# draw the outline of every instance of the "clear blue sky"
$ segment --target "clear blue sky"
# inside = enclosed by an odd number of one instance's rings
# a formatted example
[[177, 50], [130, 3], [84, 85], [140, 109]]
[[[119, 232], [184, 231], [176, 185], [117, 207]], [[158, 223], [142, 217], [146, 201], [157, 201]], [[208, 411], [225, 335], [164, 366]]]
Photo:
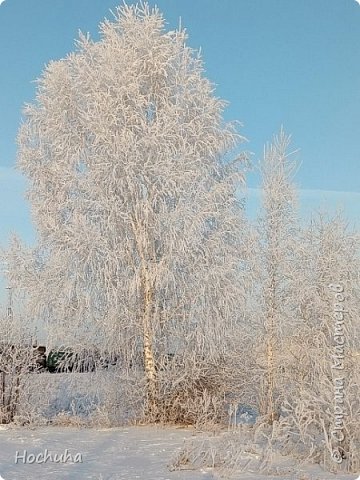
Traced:
[[[293, 136], [294, 146], [301, 148], [298, 158], [303, 162], [296, 181], [302, 190], [304, 214], [317, 205], [328, 203], [333, 210], [339, 204], [354, 222], [360, 215], [360, 5], [353, 0], [160, 0], [157, 3], [167, 20], [169, 29], [176, 28], [180, 17], [189, 34], [189, 44], [195, 48], [201, 47], [207, 75], [217, 86], [217, 95], [229, 101], [225, 119], [239, 119], [244, 125], [242, 132], [249, 140], [247, 148], [254, 152], [254, 162], [262, 155], [263, 144], [283, 125]], [[16, 156], [16, 136], [20, 121], [23, 103], [33, 100], [35, 92], [33, 80], [40, 76], [45, 64], [51, 59], [60, 59], [73, 49], [73, 42], [80, 29], [98, 39], [98, 23], [121, 1], [103, 0], [5, 0], [0, 7], [0, 243], [8, 237], [10, 230], [17, 230], [26, 241], [34, 241], [34, 231], [30, 221], [29, 209], [23, 198], [26, 182], [12, 171]], [[247, 182], [254, 192], [259, 183], [258, 177], [252, 173]], [[256, 208], [257, 194], [250, 198], [251, 208]]]

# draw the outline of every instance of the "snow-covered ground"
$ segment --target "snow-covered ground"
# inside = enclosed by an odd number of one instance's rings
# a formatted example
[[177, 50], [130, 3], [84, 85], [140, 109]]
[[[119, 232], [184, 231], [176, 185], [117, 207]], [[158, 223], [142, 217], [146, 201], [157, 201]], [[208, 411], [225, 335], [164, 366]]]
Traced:
[[[195, 434], [192, 429], [185, 429], [136, 426], [136, 427], [105, 429], [79, 429], [67, 427], [44, 427], [33, 429], [0, 427], [0, 476], [5, 480], [83, 480], [87, 479], [100, 480], [207, 480], [216, 478], [212, 469], [172, 471], [167, 467], [173, 457], [181, 448], [185, 439], [191, 439]], [[340, 475], [326, 474], [316, 467], [308, 466], [296, 474], [272, 477], [255, 474], [242, 474], [235, 478], [243, 480], [354, 480], [357, 475]], [[64, 455], [66, 448], [71, 460], [66, 463], [56, 463], [49, 458], [46, 463], [23, 463], [24, 449], [28, 458], [32, 459], [31, 455], [43, 454], [38, 458], [42, 460], [46, 449], [54, 461], [56, 455]], [[76, 454], [81, 455], [82, 462], [74, 462]], [[16, 451], [19, 457], [17, 465], [15, 462]]]
[[[80, 480], [84, 479], [103, 480], [133, 480], [137, 479], [156, 480], [204, 480], [213, 478], [210, 473], [195, 472], [191, 471], [170, 472], [167, 466], [173, 456], [175, 451], [180, 449], [185, 438], [190, 438], [194, 431], [185, 429], [144, 427], [138, 427], [107, 429], [79, 429], [64, 427], [44, 427], [31, 430], [15, 428], [0, 430], [0, 475], [6, 480]], [[19, 456], [23, 456], [26, 449], [26, 455], [44, 453], [46, 448], [49, 454], [64, 455], [66, 448], [73, 459], [66, 463], [55, 463], [50, 459], [45, 463], [38, 464], [34, 463], [24, 465], [21, 458], [15, 463], [16, 450]], [[74, 462], [77, 453], [81, 455], [82, 462]], [[42, 455], [39, 460], [43, 459]]]

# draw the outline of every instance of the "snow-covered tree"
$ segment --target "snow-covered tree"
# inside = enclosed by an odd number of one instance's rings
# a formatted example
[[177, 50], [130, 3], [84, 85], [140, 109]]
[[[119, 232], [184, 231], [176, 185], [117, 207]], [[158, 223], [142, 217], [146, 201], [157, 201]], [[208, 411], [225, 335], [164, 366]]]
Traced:
[[159, 407], [158, 374], [161, 355], [214, 359], [226, 350], [225, 331], [229, 332], [241, 310], [242, 287], [238, 273], [240, 269], [242, 213], [236, 194], [237, 185], [243, 181], [242, 165], [246, 156], [241, 155], [232, 160], [229, 154], [241, 139], [233, 124], [224, 124], [222, 114], [225, 104], [214, 95], [214, 86], [204, 77], [202, 62], [198, 54], [187, 47], [185, 30], [165, 32], [163, 18], [157, 9], [151, 10], [146, 4], [118, 7], [113, 23], [105, 20], [100, 26], [101, 38], [97, 43], [82, 34], [74, 52], [64, 59], [49, 63], [39, 81], [36, 102], [26, 107], [19, 137], [19, 166], [30, 181], [29, 197], [39, 237], [33, 283], [27, 285], [34, 314], [51, 320], [52, 341], [93, 344], [122, 354], [124, 362], [134, 365], [141, 353], [147, 384], [147, 410], [154, 416]]
[[303, 453], [323, 464], [329, 470], [341, 469], [356, 472], [359, 468], [359, 417], [360, 413], [359, 394], [360, 366], [359, 362], [360, 336], [359, 310], [360, 304], [360, 254], [359, 234], [351, 231], [341, 213], [332, 218], [322, 213], [313, 218], [308, 226], [302, 229], [298, 249], [297, 275], [299, 288], [297, 294], [298, 308], [296, 313], [297, 321], [286, 346], [288, 358], [287, 370], [291, 379], [287, 395], [288, 417], [291, 427], [289, 436], [297, 445], [301, 439]]
[[294, 310], [294, 299], [297, 295], [294, 291], [294, 249], [297, 233], [296, 206], [296, 192], [293, 180], [296, 167], [296, 163], [291, 152], [289, 152], [290, 138], [282, 129], [269, 145], [265, 146], [263, 159], [259, 166], [262, 179], [262, 210], [257, 223], [257, 242], [254, 253], [254, 262], [255, 282], [251, 293], [252, 307], [250, 330], [248, 337], [253, 345], [251, 360], [257, 374], [257, 397], [259, 412], [271, 423], [278, 417], [284, 388], [284, 360], [283, 341], [291, 327]]
[[26, 268], [26, 262], [23, 262], [29, 253], [22, 247], [18, 239], [14, 236], [7, 251], [1, 251], [3, 271], [6, 281], [8, 294], [7, 303], [0, 315], [0, 423], [7, 423], [18, 420], [22, 417], [20, 421], [24, 421], [24, 403], [28, 397], [30, 390], [29, 373], [38, 372], [44, 365], [45, 358], [37, 349], [37, 331], [35, 323], [24, 314], [25, 306], [23, 291], [19, 287], [21, 283], [19, 279]]

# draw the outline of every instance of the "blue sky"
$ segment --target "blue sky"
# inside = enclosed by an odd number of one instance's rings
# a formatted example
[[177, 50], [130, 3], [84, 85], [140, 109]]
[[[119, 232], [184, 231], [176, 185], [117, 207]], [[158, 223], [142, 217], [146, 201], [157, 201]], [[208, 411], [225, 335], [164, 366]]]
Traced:
[[[306, 217], [312, 208], [328, 205], [331, 210], [341, 207], [354, 223], [360, 216], [360, 5], [353, 0], [160, 0], [157, 4], [164, 14], [170, 30], [177, 26], [180, 17], [189, 34], [189, 44], [195, 48], [201, 47], [207, 75], [217, 86], [216, 94], [230, 102], [224, 117], [228, 120], [240, 120], [244, 125], [242, 132], [249, 140], [247, 148], [254, 153], [253, 160], [256, 164], [262, 153], [263, 145], [283, 124], [286, 131], [292, 134], [295, 148], [301, 148], [297, 156], [302, 165], [296, 180], [301, 191], [302, 213]], [[0, 7], [0, 243], [4, 243], [11, 231], [16, 231], [28, 242], [34, 242], [35, 237], [28, 206], [24, 199], [26, 183], [13, 169], [16, 157], [16, 136], [21, 117], [23, 103], [32, 101], [35, 94], [34, 82], [50, 59], [59, 59], [71, 51], [79, 29], [98, 39], [98, 24], [121, 0], [5, 0]], [[259, 177], [254, 173], [248, 176], [250, 212], [254, 212], [258, 204]]]

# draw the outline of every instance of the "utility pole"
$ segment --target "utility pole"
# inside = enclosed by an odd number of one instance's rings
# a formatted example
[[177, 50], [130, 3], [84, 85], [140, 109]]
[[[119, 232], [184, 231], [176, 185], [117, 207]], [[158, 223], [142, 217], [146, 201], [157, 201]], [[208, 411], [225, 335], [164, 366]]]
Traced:
[[9, 286], [5, 288], [8, 290], [8, 300], [7, 313], [7, 317], [11, 319], [13, 319], [13, 314], [12, 297], [12, 287]]

